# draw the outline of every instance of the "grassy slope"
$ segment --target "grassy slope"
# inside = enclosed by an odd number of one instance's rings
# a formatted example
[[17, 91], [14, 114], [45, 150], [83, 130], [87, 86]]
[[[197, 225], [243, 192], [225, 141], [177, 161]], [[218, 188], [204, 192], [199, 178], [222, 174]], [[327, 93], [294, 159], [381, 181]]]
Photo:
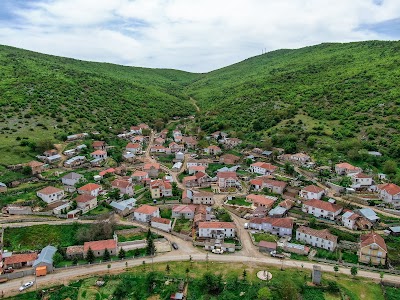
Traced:
[[[400, 57], [400, 42], [369, 42], [341, 44], [326, 44], [294, 50], [280, 50], [251, 58], [239, 63], [204, 75], [190, 86], [188, 91], [195, 99], [204, 112], [202, 126], [208, 131], [223, 129], [233, 130], [243, 136], [249, 136], [256, 140], [269, 135], [277, 145], [294, 150], [307, 148], [307, 139], [312, 146], [314, 137], [317, 149], [327, 147], [330, 152], [335, 149], [330, 149], [336, 142], [351, 138], [363, 139], [363, 144], [356, 147], [380, 151], [399, 158], [400, 154], [395, 148], [394, 144], [400, 142], [399, 103], [400, 90], [398, 86], [400, 71], [398, 64]], [[281, 135], [288, 135], [287, 140]]]

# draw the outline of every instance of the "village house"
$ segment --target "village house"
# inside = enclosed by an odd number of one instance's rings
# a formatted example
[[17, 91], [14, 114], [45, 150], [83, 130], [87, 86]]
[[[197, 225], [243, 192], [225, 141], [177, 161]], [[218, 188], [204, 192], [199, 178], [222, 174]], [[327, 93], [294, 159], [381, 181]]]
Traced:
[[172, 221], [169, 219], [158, 217], [152, 217], [151, 220], [151, 227], [167, 232], [170, 232], [172, 229]]
[[232, 222], [199, 222], [198, 227], [199, 232], [198, 235], [199, 238], [211, 238], [218, 239], [231, 238], [235, 237], [236, 233], [236, 227], [234, 223]]
[[190, 136], [186, 137], [182, 137], [184, 138], [182, 140], [187, 149], [196, 149], [198, 144], [198, 142], [194, 137]]
[[0, 193], [2, 193], [7, 192], [7, 188], [6, 184], [5, 184], [1, 182], [0, 183]]
[[264, 207], [268, 210], [270, 210], [278, 198], [277, 197], [262, 195], [252, 194], [250, 194], [246, 196], [246, 201], [251, 203], [255, 206], [257, 207], [260, 206]]
[[173, 133], [174, 142], [179, 143], [182, 141], [182, 134], [180, 130], [174, 130]]
[[338, 237], [330, 233], [328, 229], [318, 230], [303, 226], [300, 226], [296, 231], [296, 240], [311, 245], [315, 247], [322, 248], [330, 251], [334, 251], [336, 249]]
[[368, 207], [364, 208], [355, 210], [355, 212], [362, 216], [372, 223], [373, 224], [377, 223], [380, 221], [380, 217], [377, 215], [375, 211]]
[[194, 217], [196, 209], [196, 206], [194, 205], [174, 205], [172, 209], [172, 218], [181, 218], [188, 219], [192, 220]]
[[304, 198], [308, 200], [312, 199], [316, 199], [320, 200], [325, 193], [325, 191], [324, 189], [314, 185], [310, 185], [301, 189], [301, 190], [299, 193], [300, 197]]
[[150, 152], [153, 153], [165, 153], [170, 152], [170, 149], [167, 148], [162, 145], [154, 145], [150, 148]]
[[97, 197], [89, 194], [80, 194], [82, 195], [78, 195], [75, 199], [78, 208], [82, 209], [83, 212], [87, 212], [87, 211], [96, 207], [97, 207], [98, 202], [97, 201]]
[[142, 128], [141, 128], [138, 126], [131, 126], [130, 128], [130, 132], [133, 134], [137, 135], [141, 135], [142, 133]]
[[171, 142], [169, 145], [170, 152], [172, 153], [181, 152], [185, 150], [184, 145], [176, 143], [177, 142]]
[[89, 250], [90, 248], [93, 252], [95, 257], [101, 257], [103, 256], [106, 249], [107, 249], [111, 256], [114, 256], [118, 254], [117, 240], [113, 239], [108, 239], [110, 240], [104, 240], [85, 242], [84, 245], [84, 257], [86, 257]]
[[50, 157], [58, 154], [58, 151], [55, 149], [49, 149], [51, 150], [47, 150], [42, 154], [46, 157]]
[[67, 141], [71, 141], [75, 140], [84, 139], [90, 135], [87, 133], [78, 133], [80, 134], [76, 134], [67, 136]]
[[187, 187], [203, 187], [210, 186], [211, 182], [211, 178], [210, 177], [207, 173], [202, 172], [198, 172], [194, 174], [196, 175], [188, 176], [183, 178], [182, 183]]
[[158, 177], [160, 169], [160, 164], [158, 163], [145, 163], [143, 167], [143, 171], [147, 173], [149, 177], [154, 178]]
[[136, 136], [132, 138], [131, 137], [131, 142], [136, 143], [140, 143], [141, 145], [144, 141], [144, 136], [140, 135], [139, 135], [137, 136]]
[[179, 151], [180, 152], [176, 152], [175, 155], [175, 160], [179, 162], [180, 162], [184, 161], [185, 157], [184, 153]]
[[145, 204], [134, 210], [134, 217], [133, 215], [134, 220], [142, 222], [148, 222], [150, 221], [152, 217], [160, 217], [160, 211], [158, 207], [147, 205]]
[[108, 174], [114, 174], [116, 173], [116, 169], [112, 168], [107, 168], [109, 169], [104, 170], [100, 172], [99, 171], [99, 176], [102, 178]]
[[275, 235], [282, 236], [290, 236], [292, 235], [293, 225], [293, 220], [290, 218], [275, 218], [267, 217], [265, 218], [256, 218], [250, 219], [249, 224], [250, 228], [252, 229], [261, 230]]
[[204, 152], [209, 155], [213, 155], [215, 156], [221, 153], [222, 151], [220, 147], [213, 145], [211, 145], [206, 148], [204, 148]]
[[362, 173], [357, 173], [355, 174], [350, 174], [351, 182], [352, 180], [351, 188], [356, 189], [360, 189], [367, 188], [371, 186], [373, 182], [373, 180], [372, 176]]
[[251, 180], [250, 179], [251, 188], [257, 191], [264, 190], [262, 189], [266, 188], [271, 192], [277, 194], [283, 194], [287, 186], [287, 183], [283, 181], [274, 180], [269, 178], [269, 176], [261, 176], [263, 177], [258, 177]]
[[367, 264], [378, 265], [386, 266], [387, 248], [385, 241], [378, 233], [372, 232], [371, 233], [360, 235], [360, 244], [358, 254], [359, 258], [359, 262]]
[[164, 197], [169, 197], [173, 196], [172, 191], [172, 184], [168, 181], [163, 180], [159, 179], [160, 180], [155, 180], [150, 182], [150, 190], [152, 199], [158, 199]]
[[103, 141], [95, 141], [92, 143], [92, 147], [96, 150], [105, 150], [106, 148], [106, 143]]
[[391, 183], [384, 183], [386, 184], [381, 184], [377, 186], [377, 190], [379, 194], [379, 198], [383, 200], [384, 202], [392, 205], [396, 208], [400, 207], [400, 188], [398, 185]]
[[356, 167], [346, 162], [342, 163], [340, 163], [335, 165], [335, 172], [339, 175], [346, 175], [358, 173], [362, 172], [362, 169], [358, 167]]
[[365, 218], [351, 211], [346, 211], [342, 216], [342, 220], [343, 226], [349, 229], [354, 230], [362, 230], [371, 229], [373, 225], [372, 223]]
[[148, 173], [144, 171], [140, 171], [138, 170], [134, 172], [131, 176], [132, 180], [136, 181], [137, 182], [142, 182], [147, 179], [149, 178]]
[[342, 212], [343, 208], [343, 207], [340, 206], [329, 202], [323, 201], [317, 199], [313, 199], [303, 203], [302, 207], [302, 211], [311, 214], [317, 218], [322, 218], [331, 220], [335, 220], [335, 218]]
[[251, 214], [252, 215], [248, 218], [262, 218], [266, 217], [266, 216], [268, 212], [267, 208], [262, 206], [258, 206], [256, 207], [255, 207]]
[[154, 145], [163, 145], [165, 143], [165, 139], [160, 137], [156, 138], [154, 140]]
[[199, 191], [188, 189], [183, 191], [182, 196], [182, 203], [187, 204], [196, 204], [213, 205], [214, 203], [214, 193], [205, 191]]
[[236, 164], [240, 159], [240, 157], [232, 154], [225, 154], [220, 157], [219, 162], [224, 164], [231, 165]]
[[102, 150], [97, 150], [91, 153], [91, 157], [95, 159], [104, 160], [107, 158], [107, 152]]
[[280, 218], [284, 217], [287, 213], [288, 211], [287, 209], [279, 205], [275, 207], [268, 212], [268, 216], [275, 218]]
[[100, 185], [93, 183], [89, 183], [77, 189], [78, 193], [81, 194], [86, 194], [91, 195], [96, 197], [99, 195], [102, 188], [101, 185]]
[[74, 172], [72, 172], [67, 174], [61, 178], [62, 182], [64, 185], [73, 186], [79, 182], [81, 182], [84, 180], [84, 176]]
[[62, 200], [62, 199], [64, 196], [64, 191], [61, 189], [50, 186], [49, 186], [37, 191], [37, 196], [47, 203], [50, 203]]
[[149, 125], [148, 125], [145, 123], [141, 123], [137, 126], [143, 131], [144, 130], [149, 130], [150, 129]]
[[141, 154], [142, 152], [142, 147], [140, 143], [128, 143], [125, 149], [125, 150], [135, 154]]
[[169, 131], [167, 130], [169, 129], [164, 129], [159, 133], [159, 137], [162, 137], [160, 138], [166, 139]]
[[243, 141], [237, 138], [226, 138], [224, 144], [225, 142], [226, 147], [229, 148], [233, 148], [241, 144], [242, 142]]
[[133, 212], [134, 208], [136, 205], [136, 199], [132, 198], [125, 200], [117, 202], [118, 201], [112, 201], [110, 204], [110, 205], [114, 210], [117, 213], [122, 216], [125, 216]]
[[221, 188], [226, 189], [224, 188], [239, 187], [240, 185], [240, 183], [238, 179], [237, 174], [236, 172], [218, 172], [217, 175], [217, 183], [219, 188]]
[[65, 161], [64, 164], [65, 167], [72, 168], [78, 166], [82, 164], [86, 161], [86, 157], [84, 156], [75, 156]]
[[203, 166], [191, 166], [186, 170], [188, 170], [188, 174], [191, 175], [192, 175], [198, 172], [202, 172], [205, 173], [206, 168]]
[[13, 254], [10, 256], [4, 258], [4, 269], [12, 268], [13, 269], [18, 269], [27, 267], [31, 267], [36, 259], [37, 259], [38, 255], [37, 253], [25, 253], [21, 254]]
[[249, 169], [250, 171], [251, 172], [263, 175], [270, 175], [276, 171], [279, 168], [269, 163], [260, 162], [256, 162], [256, 163], [251, 164]]
[[44, 247], [41, 251], [37, 258], [32, 265], [32, 266], [36, 274], [37, 269], [41, 267], [45, 267], [46, 273], [48, 273], [53, 272], [54, 268], [53, 263], [53, 259], [54, 255], [57, 251], [57, 248], [53, 246], [47, 245], [49, 246]]
[[115, 179], [111, 184], [112, 189], [117, 189], [120, 191], [120, 195], [126, 195], [133, 196], [134, 194], [134, 188], [132, 183], [130, 180], [122, 179]]
[[32, 161], [26, 164], [26, 165], [31, 168], [32, 171], [32, 175], [39, 174], [44, 171], [44, 168], [45, 164], [41, 162], [36, 161]]
[[287, 209], [288, 210], [289, 210], [293, 207], [295, 203], [294, 201], [290, 199], [287, 199], [283, 201], [278, 204], [280, 206]]
[[203, 159], [204, 160], [200, 159], [196, 160], [197, 159], [190, 159], [192, 158], [188, 159], [186, 166], [188, 168], [192, 166], [205, 166], [203, 167], [208, 168], [209, 164], [207, 160]]

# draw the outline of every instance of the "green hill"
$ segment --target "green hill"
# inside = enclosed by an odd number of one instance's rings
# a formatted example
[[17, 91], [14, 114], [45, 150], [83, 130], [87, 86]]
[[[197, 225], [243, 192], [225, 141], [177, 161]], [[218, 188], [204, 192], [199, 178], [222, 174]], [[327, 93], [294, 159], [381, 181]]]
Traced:
[[[206, 74], [193, 74], [181, 71], [127, 67], [110, 64], [88, 62], [40, 54], [0, 45], [0, 151], [21, 157], [27, 154], [27, 149], [19, 146], [18, 138], [41, 139], [48, 136], [60, 139], [67, 134], [91, 130], [108, 131], [110, 126], [116, 129], [129, 126], [141, 121], [150, 123], [158, 119], [166, 121], [175, 116], [185, 116], [195, 113], [195, 108], [189, 98], [193, 97], [201, 109], [198, 115], [199, 125], [208, 133], [218, 130], [225, 130], [247, 141], [282, 147], [291, 152], [303, 150], [312, 151], [315, 157], [325, 163], [329, 160], [335, 161], [342, 158], [358, 161], [369, 159], [378, 166], [381, 162], [366, 155], [366, 151], [379, 151], [388, 157], [400, 159], [400, 89], [398, 85], [400, 77], [400, 42], [369, 41], [343, 44], [325, 44], [294, 50], [281, 50], [270, 52]], [[0, 162], [7, 163], [13, 161], [3, 157]]]

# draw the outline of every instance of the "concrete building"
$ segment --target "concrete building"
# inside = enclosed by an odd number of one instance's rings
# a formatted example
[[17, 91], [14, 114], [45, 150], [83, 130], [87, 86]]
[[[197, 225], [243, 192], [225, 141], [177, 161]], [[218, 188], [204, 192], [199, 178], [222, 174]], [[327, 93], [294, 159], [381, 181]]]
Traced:
[[337, 246], [337, 241], [338, 237], [332, 234], [326, 229], [322, 230], [318, 230], [303, 226], [300, 226], [296, 232], [296, 240], [309, 244], [315, 247], [322, 248], [330, 251], [334, 251]]

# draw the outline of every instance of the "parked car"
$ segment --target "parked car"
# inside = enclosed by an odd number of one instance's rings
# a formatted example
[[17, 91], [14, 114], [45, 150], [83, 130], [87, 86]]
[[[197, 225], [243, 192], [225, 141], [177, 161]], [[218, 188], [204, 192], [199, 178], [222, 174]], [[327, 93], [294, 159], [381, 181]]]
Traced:
[[32, 281], [30, 281], [26, 283], [21, 286], [20, 285], [19, 291], [23, 291], [28, 288], [32, 286], [33, 286], [34, 282]]
[[4, 269], [4, 273], [10, 273], [14, 272], [14, 269], [11, 267]]
[[218, 254], [222, 254], [225, 252], [221, 249], [214, 249], [213, 248], [212, 253]]
[[281, 258], [279, 259], [284, 259], [285, 257], [285, 255], [277, 253], [276, 251], [271, 251], [270, 254], [272, 257]]
[[178, 245], [176, 245], [178, 244], [174, 242], [171, 244], [172, 246], [175, 250], [179, 249]]

